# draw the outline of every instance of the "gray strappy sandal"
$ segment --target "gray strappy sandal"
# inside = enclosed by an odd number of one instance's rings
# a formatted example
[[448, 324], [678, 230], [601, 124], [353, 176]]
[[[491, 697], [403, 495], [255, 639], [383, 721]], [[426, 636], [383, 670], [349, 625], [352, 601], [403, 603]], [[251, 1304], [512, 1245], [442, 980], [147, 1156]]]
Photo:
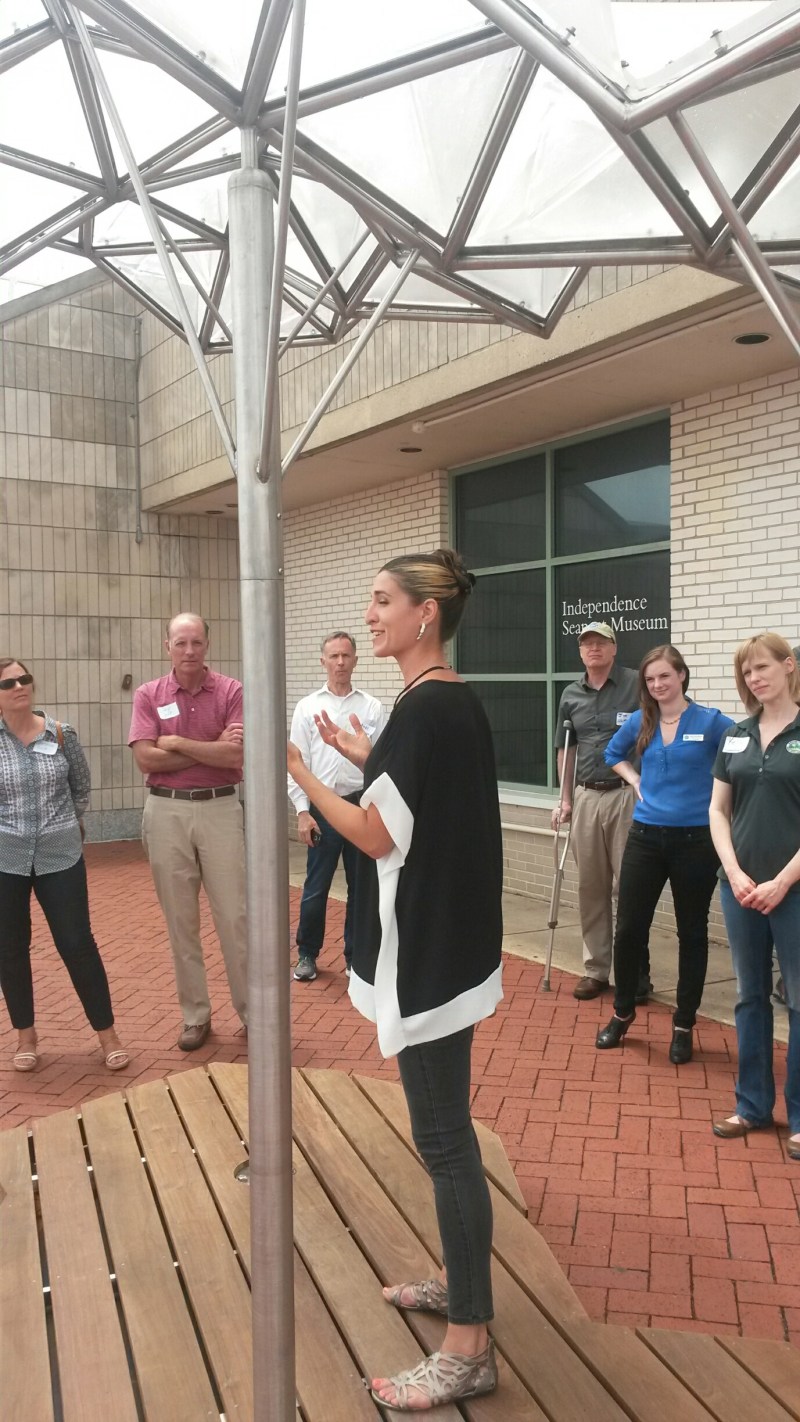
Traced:
[[[447, 1286], [439, 1278], [425, 1281], [404, 1284], [396, 1286], [386, 1300], [397, 1308], [412, 1311], [430, 1311], [447, 1316], [448, 1307], [448, 1295]], [[403, 1295], [408, 1295], [411, 1301], [403, 1301]]]
[[384, 1408], [403, 1412], [422, 1411], [412, 1399], [418, 1393], [428, 1400], [431, 1408], [495, 1391], [498, 1380], [497, 1366], [492, 1339], [480, 1355], [471, 1357], [440, 1351], [423, 1360], [415, 1367], [386, 1380], [395, 1391], [395, 1401], [387, 1401], [372, 1387], [371, 1394], [374, 1401]]

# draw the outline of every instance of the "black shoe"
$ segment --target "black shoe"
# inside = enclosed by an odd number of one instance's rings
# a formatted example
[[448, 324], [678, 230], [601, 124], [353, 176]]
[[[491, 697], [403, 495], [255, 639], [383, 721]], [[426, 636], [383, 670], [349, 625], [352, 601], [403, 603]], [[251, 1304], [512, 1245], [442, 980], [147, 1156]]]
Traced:
[[648, 1001], [653, 991], [653, 985], [648, 973], [641, 973], [639, 979], [635, 996], [635, 1001], [636, 1005], [645, 1005]]
[[691, 1029], [674, 1028], [669, 1053], [669, 1061], [676, 1065], [684, 1064], [692, 1060], [693, 1050], [693, 1035]]
[[606, 1027], [599, 1032], [596, 1039], [596, 1048], [601, 1049], [617, 1048], [635, 1019], [635, 1011], [630, 1016], [624, 1019], [614, 1015]]

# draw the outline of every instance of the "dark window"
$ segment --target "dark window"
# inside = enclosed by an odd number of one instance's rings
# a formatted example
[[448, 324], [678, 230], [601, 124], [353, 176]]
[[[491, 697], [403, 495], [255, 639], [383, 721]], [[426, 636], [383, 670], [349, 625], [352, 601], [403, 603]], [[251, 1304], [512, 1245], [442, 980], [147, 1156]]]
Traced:
[[499, 780], [516, 784], [547, 784], [547, 683], [517, 682], [484, 682], [470, 679], [470, 683], [484, 706], [492, 729]]
[[554, 451], [555, 527], [555, 551], [557, 556], [579, 554], [664, 541], [669, 539], [670, 509], [669, 425], [661, 423], [639, 427]]
[[577, 638], [581, 627], [591, 621], [604, 621], [610, 624], [617, 635], [620, 663], [635, 668], [649, 649], [669, 640], [670, 614], [669, 585], [669, 552], [663, 551], [605, 560], [599, 559], [555, 567], [555, 671], [580, 673], [582, 666], [578, 653]]
[[512, 783], [556, 787], [553, 745], [559, 697], [566, 683], [582, 674], [577, 634], [588, 621], [608, 621], [617, 632], [620, 663], [635, 669], [648, 649], [669, 639], [670, 608], [669, 525], [669, 421], [662, 419], [465, 473], [454, 478], [456, 544], [478, 578], [455, 648], [459, 671], [474, 685], [486, 707], [495, 735], [499, 779]]
[[470, 568], [491, 567], [523, 562], [533, 562], [544, 558], [546, 534], [545, 456], [540, 454], [459, 477], [456, 524], [457, 532], [456, 545]]
[[524, 571], [480, 576], [469, 602], [468, 613], [459, 640], [459, 669], [465, 673], [545, 673], [547, 668], [546, 633], [546, 569]]

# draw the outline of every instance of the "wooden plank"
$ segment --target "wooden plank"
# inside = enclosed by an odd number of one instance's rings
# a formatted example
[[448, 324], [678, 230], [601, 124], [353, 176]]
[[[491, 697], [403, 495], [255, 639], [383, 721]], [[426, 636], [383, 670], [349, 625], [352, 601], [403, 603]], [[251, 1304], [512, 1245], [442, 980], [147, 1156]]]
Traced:
[[572, 1335], [574, 1347], [625, 1408], [626, 1414], [637, 1422], [664, 1422], [665, 1418], [678, 1419], [682, 1422], [709, 1422], [710, 1413], [643, 1342], [627, 1327], [587, 1321], [575, 1324]]
[[151, 1422], [198, 1422], [202, 1419], [219, 1419], [219, 1410], [174, 1265], [172, 1254], [141, 1159], [140, 1150], [121, 1096], [116, 1093], [85, 1104], [82, 1112], [93, 1170], [138, 1379], [145, 1417]]
[[[527, 1218], [528, 1208], [500, 1138], [480, 1121], [475, 1120], [474, 1124], [487, 1176], [518, 1211]], [[377, 1106], [414, 1148], [407, 1108], [401, 1087], [384, 1079], [362, 1077], [357, 1074], [355, 1078]]]
[[[413, 1231], [391, 1203], [370, 1171], [345, 1139], [306, 1082], [296, 1076], [293, 1109], [295, 1137], [367, 1257], [383, 1283], [429, 1277], [439, 1240], [424, 1240], [428, 1256]], [[493, 1273], [496, 1313], [492, 1329], [498, 1348], [543, 1411], [560, 1422], [581, 1422], [588, 1416], [595, 1422], [620, 1422], [623, 1413], [507, 1271], [497, 1262]], [[412, 1199], [431, 1188], [422, 1164], [408, 1152], [409, 1168], [417, 1174]], [[496, 1418], [504, 1417], [501, 1392], [485, 1403], [497, 1405]], [[404, 1210], [417, 1218], [417, 1209], [405, 1203]]]
[[0, 1395], [6, 1415], [21, 1422], [54, 1422], [43, 1285], [27, 1131], [21, 1127], [0, 1131]]
[[[467, 1414], [473, 1422], [496, 1422], [499, 1417], [505, 1422], [546, 1422], [545, 1418], [515, 1375], [500, 1357], [499, 1361], [500, 1389], [505, 1411], [488, 1410], [494, 1399], [477, 1399], [470, 1402]], [[246, 1069], [234, 1064], [212, 1064], [208, 1071], [245, 1139], [248, 1131], [247, 1113]], [[442, 1322], [436, 1316], [421, 1314], [405, 1315], [407, 1325], [422, 1345], [424, 1353], [431, 1353], [441, 1344]], [[302, 1371], [305, 1342], [302, 1316], [298, 1305], [297, 1357], [298, 1379]], [[349, 1319], [349, 1302], [346, 1291], [341, 1304]], [[380, 1281], [372, 1278], [372, 1294], [377, 1294]], [[407, 1354], [404, 1366], [409, 1366]], [[385, 1358], [380, 1365], [385, 1367]]]
[[253, 1413], [250, 1291], [248, 1285], [164, 1082], [155, 1081], [130, 1089], [128, 1097], [160, 1205], [227, 1416], [247, 1418]]
[[[341, 1331], [364, 1377], [387, 1376], [414, 1365], [423, 1357], [422, 1352], [397, 1310], [375, 1307], [380, 1285], [368, 1262], [332, 1205], [310, 1165], [296, 1146], [293, 1153], [294, 1168], [295, 1242], [307, 1269]], [[437, 1416], [445, 1422], [458, 1422], [459, 1414], [453, 1406], [437, 1409]], [[432, 1266], [423, 1251], [423, 1268]]]
[[664, 1329], [639, 1329], [639, 1335], [658, 1356], [694, 1394], [719, 1422], [740, 1422], [744, 1418], [757, 1418], [759, 1422], [788, 1422], [789, 1414], [742, 1366], [732, 1366], [731, 1355], [723, 1351], [711, 1335], [685, 1333]]
[[[546, 1242], [534, 1227], [509, 1202], [492, 1181], [492, 1200], [494, 1215], [493, 1251], [556, 1326], [567, 1325], [574, 1319], [586, 1319], [586, 1311]], [[369, 1078], [355, 1077], [354, 1082], [416, 1156], [405, 1103], [401, 1089], [389, 1083]], [[307, 1070], [303, 1074], [312, 1082], [312, 1073]]]
[[248, 1278], [250, 1274], [251, 1235], [249, 1193], [247, 1186], [234, 1178], [233, 1170], [246, 1156], [246, 1149], [211, 1080], [205, 1070], [199, 1068], [168, 1077], [170, 1092], [177, 1106], [189, 1137], [202, 1162], [203, 1170], [220, 1211], [227, 1223]]
[[800, 1421], [800, 1350], [789, 1344], [777, 1340], [728, 1336], [718, 1336], [715, 1341], [727, 1352], [776, 1398], [792, 1416]]
[[230, 1063], [210, 1063], [207, 1069], [208, 1073], [231, 1115], [243, 1140], [247, 1142], [249, 1138], [249, 1114], [247, 1066]]
[[34, 1122], [33, 1136], [55, 1331], [64, 1422], [107, 1422], [110, 1398], [114, 1405], [114, 1422], [137, 1422], [137, 1411], [121, 1328], [77, 1118], [70, 1110]]
[[[361, 1377], [302, 1260], [295, 1250], [295, 1307], [298, 1324], [296, 1380], [298, 1398], [307, 1422], [375, 1422], [378, 1414]], [[307, 1346], [300, 1347], [301, 1333], [306, 1336]]]

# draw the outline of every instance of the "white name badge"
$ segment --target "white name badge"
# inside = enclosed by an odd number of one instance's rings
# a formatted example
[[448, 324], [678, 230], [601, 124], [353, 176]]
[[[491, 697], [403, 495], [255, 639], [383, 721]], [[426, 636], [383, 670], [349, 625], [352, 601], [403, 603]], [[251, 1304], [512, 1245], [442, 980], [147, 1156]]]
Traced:
[[617, 712], [616, 715], [616, 724], [619, 726], [625, 723], [630, 717], [631, 713], [625, 712]]
[[749, 743], [749, 737], [737, 737], [727, 736], [724, 742], [723, 749], [723, 753], [741, 753], [746, 749]]
[[58, 746], [57, 742], [45, 740], [40, 740], [33, 743], [31, 748], [34, 753], [51, 756], [56, 754], [58, 750]]
[[169, 719], [179, 715], [179, 708], [177, 703], [173, 702], [163, 706], [156, 707], [159, 717], [163, 720]]
[[682, 738], [684, 742], [704, 742], [704, 734], [684, 733]]

